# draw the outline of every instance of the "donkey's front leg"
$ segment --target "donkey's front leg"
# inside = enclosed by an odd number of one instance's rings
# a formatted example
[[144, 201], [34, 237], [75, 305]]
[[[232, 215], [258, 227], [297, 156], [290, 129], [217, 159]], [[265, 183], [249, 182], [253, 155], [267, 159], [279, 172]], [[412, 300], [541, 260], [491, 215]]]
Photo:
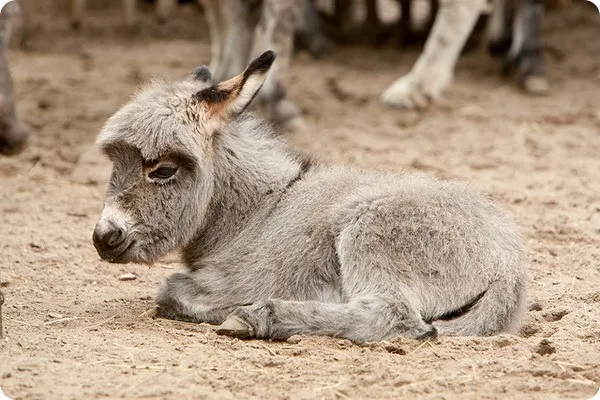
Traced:
[[401, 298], [392, 299], [375, 296], [368, 296], [342, 304], [311, 301], [301, 302], [297, 301], [271, 300], [237, 308], [217, 330], [217, 333], [242, 338], [264, 338], [283, 340], [295, 334], [324, 335], [345, 338], [360, 343], [384, 340], [400, 336], [420, 339], [437, 336], [437, 331], [432, 325], [426, 324], [416, 310], [410, 306], [408, 302]]
[[156, 297], [157, 309], [157, 315], [160, 317], [191, 322], [203, 322], [213, 324], [221, 324], [236, 307], [236, 306], [225, 307], [212, 305], [207, 295], [203, 295], [203, 290], [194, 280], [190, 274], [180, 273], [175, 273], [167, 278], [166, 282], [160, 289]]

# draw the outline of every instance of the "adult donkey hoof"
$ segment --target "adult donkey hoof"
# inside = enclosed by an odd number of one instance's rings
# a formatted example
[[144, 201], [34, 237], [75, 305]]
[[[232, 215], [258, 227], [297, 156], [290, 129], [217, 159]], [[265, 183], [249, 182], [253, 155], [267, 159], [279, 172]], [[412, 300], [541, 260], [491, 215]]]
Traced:
[[550, 90], [548, 80], [543, 76], [539, 76], [535, 75], [531, 76], [525, 78], [522, 85], [525, 92], [532, 95], [539, 96], [543, 96], [548, 94]]
[[304, 119], [302, 117], [298, 116], [288, 121], [283, 125], [283, 130], [290, 133], [302, 133], [307, 131], [308, 130], [308, 126]]
[[301, 112], [299, 108], [292, 102], [286, 99], [284, 99], [279, 101], [271, 108], [269, 110], [272, 120], [282, 125], [284, 129], [294, 131], [303, 126], [303, 120], [301, 116]]
[[254, 329], [248, 324], [244, 321], [238, 317], [232, 315], [227, 318], [220, 326], [216, 328], [215, 332], [219, 335], [224, 335], [234, 337], [240, 339], [249, 339], [254, 337]]
[[433, 96], [427, 92], [426, 88], [418, 82], [412, 79], [410, 75], [397, 79], [388, 89], [386, 89], [380, 97], [380, 101], [387, 106], [394, 108], [409, 110], [426, 108], [431, 102], [433, 100]]
[[451, 76], [440, 73], [434, 74], [421, 74], [409, 73], [404, 76], [399, 78], [386, 89], [380, 97], [380, 101], [387, 106], [394, 108], [409, 110], [420, 110], [428, 107], [438, 99], [445, 88], [449, 85]]
[[5, 155], [14, 155], [19, 153], [26, 147], [29, 137], [29, 130], [23, 125], [19, 123], [11, 125], [0, 132], [0, 154]]

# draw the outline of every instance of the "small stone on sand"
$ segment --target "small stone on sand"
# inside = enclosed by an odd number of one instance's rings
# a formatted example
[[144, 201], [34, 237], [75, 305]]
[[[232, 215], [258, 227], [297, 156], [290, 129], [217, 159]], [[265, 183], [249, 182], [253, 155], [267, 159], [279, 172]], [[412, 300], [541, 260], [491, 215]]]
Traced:
[[120, 275], [118, 278], [118, 280], [123, 281], [129, 281], [136, 280], [138, 277], [138, 275], [134, 273], [127, 273]]

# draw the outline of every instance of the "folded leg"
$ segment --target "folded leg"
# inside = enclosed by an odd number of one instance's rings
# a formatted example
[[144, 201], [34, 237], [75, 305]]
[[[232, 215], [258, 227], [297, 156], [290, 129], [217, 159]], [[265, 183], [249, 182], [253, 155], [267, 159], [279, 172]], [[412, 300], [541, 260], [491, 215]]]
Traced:
[[295, 334], [324, 335], [345, 338], [360, 343], [385, 340], [401, 336], [420, 339], [437, 336], [437, 332], [434, 327], [425, 323], [407, 299], [400, 297], [390, 298], [371, 296], [356, 299], [344, 304], [312, 301], [300, 302], [296, 301], [270, 300], [247, 306], [237, 308], [218, 329], [217, 333], [243, 338], [265, 338], [283, 340]]
[[156, 299], [158, 316], [165, 318], [193, 322], [202, 322], [214, 324], [221, 324], [226, 318], [237, 306], [210, 305], [213, 303], [208, 297], [209, 297], [195, 281], [190, 274], [176, 273], [169, 277], [159, 291]]

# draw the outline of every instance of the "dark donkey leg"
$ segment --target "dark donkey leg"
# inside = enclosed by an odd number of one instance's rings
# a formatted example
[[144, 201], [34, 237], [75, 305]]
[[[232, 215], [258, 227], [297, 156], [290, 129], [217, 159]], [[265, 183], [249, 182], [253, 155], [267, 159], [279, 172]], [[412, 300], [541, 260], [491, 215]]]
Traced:
[[262, 12], [254, 33], [253, 49], [251, 53], [253, 57], [271, 49], [278, 54], [277, 60], [271, 69], [257, 97], [260, 103], [264, 105], [271, 120], [281, 124], [286, 128], [291, 130], [302, 129], [304, 124], [300, 114], [300, 109], [287, 97], [286, 84], [293, 52], [294, 32], [299, 23], [302, 13], [302, 7], [301, 0], [263, 0]]
[[4, 334], [2, 316], [2, 306], [4, 303], [4, 295], [0, 289], [0, 339], [2, 339], [4, 338]]
[[320, 58], [328, 54], [331, 50], [331, 44], [325, 35], [322, 17], [312, 0], [302, 0], [302, 16], [299, 25], [296, 30], [295, 35], [295, 44], [299, 47], [304, 48], [316, 59]]
[[10, 73], [7, 56], [8, 44], [10, 40], [13, 16], [19, 13], [19, 9], [16, 2], [11, 2], [4, 7], [3, 11], [0, 15], [0, 154], [15, 154], [22, 150], [28, 138], [28, 131], [17, 115], [14, 103], [12, 78]]
[[517, 72], [518, 85], [531, 94], [545, 94], [548, 90], [548, 85], [545, 74], [545, 68], [540, 37], [540, 26], [543, 13], [543, 0], [520, 0], [517, 5], [515, 0], [498, 0], [490, 25], [490, 35], [489, 52], [495, 56], [505, 56], [504, 68], [504, 74], [509, 75], [515, 68]]
[[[229, 3], [217, 2], [205, 0], [203, 4], [214, 9], [208, 17], [209, 21], [212, 25], [227, 23], [226, 29], [218, 36], [217, 30], [219, 26], [211, 27], [215, 40], [222, 41], [219, 54], [220, 58], [216, 61], [211, 60], [211, 67], [215, 68], [212, 78], [217, 82], [228, 79], [236, 75], [245, 68], [251, 53], [255, 31], [264, 6], [263, 0], [233, 0]], [[217, 52], [216, 46], [210, 50], [213, 54]], [[216, 12], [223, 13], [220, 17], [216, 16]]]
[[547, 81], [540, 37], [540, 26], [544, 9], [543, 0], [523, 0], [515, 20], [513, 42], [508, 54], [507, 62], [507, 66], [516, 65], [517, 71], [517, 77], [519, 86], [529, 93], [534, 94], [543, 94], [547, 93], [549, 89]]

